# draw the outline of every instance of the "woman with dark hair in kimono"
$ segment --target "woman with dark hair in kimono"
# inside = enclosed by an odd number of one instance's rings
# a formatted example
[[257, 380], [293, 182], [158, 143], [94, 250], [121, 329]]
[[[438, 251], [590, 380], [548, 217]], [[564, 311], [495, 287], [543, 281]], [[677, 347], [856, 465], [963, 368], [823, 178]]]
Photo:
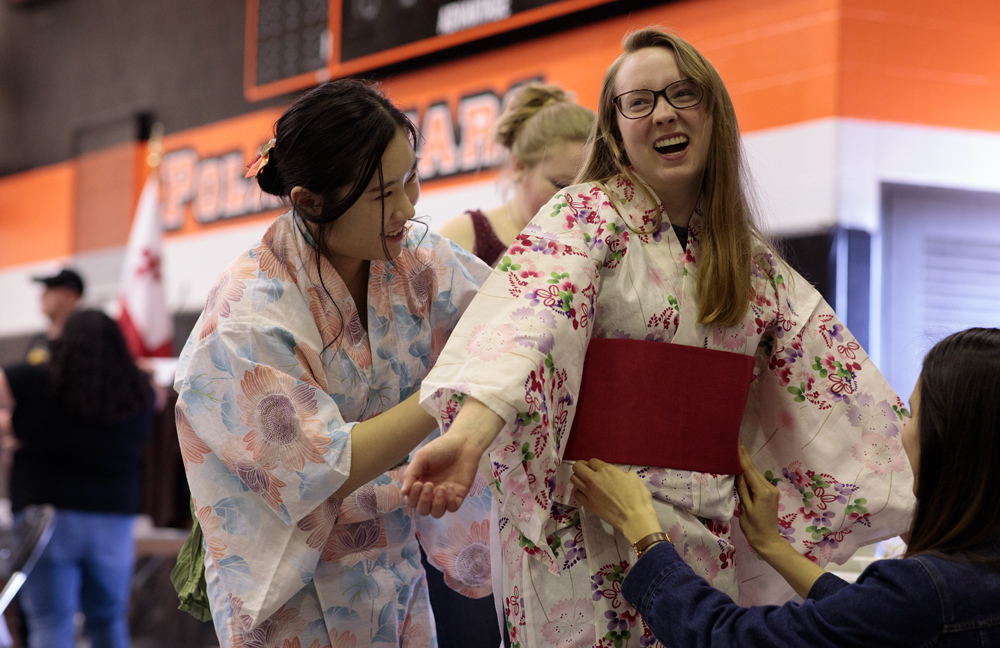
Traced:
[[247, 173], [266, 192], [286, 199], [292, 208], [269, 227], [261, 239], [228, 266], [210, 292], [205, 309], [181, 355], [177, 373], [177, 428], [197, 518], [205, 534], [207, 594], [220, 642], [224, 648], [313, 648], [380, 645], [428, 648], [437, 644], [416, 534], [450, 586], [473, 598], [489, 595], [488, 496], [483, 482], [454, 519], [419, 518], [403, 502], [400, 477], [409, 455], [438, 425], [417, 403], [419, 384], [490, 268], [440, 236], [410, 226], [419, 192], [414, 126], [379, 90], [354, 79], [325, 84], [302, 96], [276, 123], [274, 136]]
[[[598, 411], [606, 423], [573, 458], [606, 457], [629, 445], [631, 454], [613, 461], [640, 476], [653, 495], [657, 515], [683, 559], [718, 588], [745, 604], [783, 600], [792, 594], [780, 577], [756, 558], [732, 521], [737, 508], [733, 473], [739, 472], [736, 434], [782, 492], [782, 534], [818, 564], [845, 560], [861, 545], [896, 535], [906, 528], [912, 508], [911, 475], [897, 435], [908, 412], [818, 292], [774, 255], [756, 226], [734, 109], [717, 71], [689, 43], [652, 27], [627, 36], [623, 53], [605, 73], [594, 137], [579, 183], [557, 194], [532, 220], [470, 306], [423, 385], [422, 402], [448, 431], [416, 453], [405, 475], [403, 491], [418, 512], [440, 515], [459, 506], [479, 468], [492, 478], [498, 505], [503, 606], [513, 646], [649, 646], [656, 640], [619, 589], [635, 555], [623, 536], [580, 508], [574, 496], [568, 450], [588, 422], [577, 410]], [[597, 349], [625, 380], [587, 398], [584, 359], [593, 360]], [[697, 427], [680, 436], [669, 431], [717, 411], [735, 412], [735, 422], [722, 444]], [[624, 362], [606, 351], [639, 346]]]

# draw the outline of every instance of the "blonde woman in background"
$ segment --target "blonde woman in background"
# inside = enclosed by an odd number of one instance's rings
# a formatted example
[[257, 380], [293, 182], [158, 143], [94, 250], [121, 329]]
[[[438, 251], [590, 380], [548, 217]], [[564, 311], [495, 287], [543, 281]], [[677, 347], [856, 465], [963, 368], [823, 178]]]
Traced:
[[584, 146], [590, 134], [595, 117], [591, 110], [573, 102], [562, 89], [553, 85], [530, 83], [517, 90], [508, 102], [495, 127], [495, 140], [508, 151], [509, 170], [513, 178], [514, 196], [502, 206], [483, 212], [475, 208], [447, 222], [440, 228], [439, 233], [475, 254], [486, 263], [495, 266], [524, 227], [556, 192], [570, 186], [582, 166], [585, 154]]

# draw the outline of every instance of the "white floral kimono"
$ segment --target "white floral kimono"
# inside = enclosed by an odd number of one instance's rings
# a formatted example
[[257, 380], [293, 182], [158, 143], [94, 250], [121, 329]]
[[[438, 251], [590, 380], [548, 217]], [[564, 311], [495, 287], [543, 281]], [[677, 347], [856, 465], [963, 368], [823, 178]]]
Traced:
[[[503, 560], [503, 610], [514, 647], [649, 646], [656, 640], [621, 594], [621, 582], [634, 558], [624, 537], [576, 505], [570, 481], [571, 465], [560, 460], [573, 420], [586, 350], [590, 336], [652, 340], [751, 355], [757, 360], [740, 435], [755, 460], [781, 490], [780, 527], [790, 543], [820, 564], [846, 560], [861, 545], [897, 535], [907, 527], [913, 502], [911, 473], [898, 439], [907, 411], [864, 352], [811, 285], [757, 244], [751, 268], [755, 298], [742, 324], [729, 328], [699, 325], [696, 289], [701, 228], [699, 215], [692, 216], [686, 250], [667, 222], [653, 235], [637, 233], [651, 228], [657, 208], [622, 175], [601, 186], [586, 183], [558, 193], [516, 240], [468, 309], [422, 387], [423, 404], [448, 426], [464, 393], [476, 397], [505, 419], [506, 426], [480, 466], [495, 479]], [[792, 593], [782, 579], [750, 550], [734, 519], [737, 508], [733, 476], [634, 465], [621, 467], [639, 473], [653, 494], [660, 521], [685, 561], [714, 585], [745, 604], [783, 601]], [[616, 407], [615, 394], [609, 393], [606, 407]]]
[[469, 596], [490, 594], [488, 530], [489, 492], [482, 481], [465, 507], [441, 520], [417, 517], [400, 496], [403, 465], [365, 485], [343, 500], [331, 498], [350, 473], [353, 423], [373, 418], [413, 394], [490, 268], [436, 234], [408, 234], [401, 256], [392, 263], [371, 262], [366, 330], [344, 282], [323, 257], [320, 269], [305, 236], [289, 213], [278, 218], [259, 243], [229, 265], [211, 291], [205, 308], [181, 356], [175, 385], [180, 395], [176, 413], [180, 443], [197, 514], [207, 542], [206, 573], [215, 625], [223, 648], [317, 648], [351, 646], [437, 646], [416, 536], [418, 532], [431, 561], [444, 570], [447, 584]]

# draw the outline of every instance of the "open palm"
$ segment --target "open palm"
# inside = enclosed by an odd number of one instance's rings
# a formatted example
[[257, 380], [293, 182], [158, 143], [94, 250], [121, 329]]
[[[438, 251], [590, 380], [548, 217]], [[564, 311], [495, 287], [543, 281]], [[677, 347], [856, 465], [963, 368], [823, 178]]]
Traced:
[[474, 481], [482, 449], [464, 435], [448, 433], [432, 441], [416, 452], [404, 473], [402, 490], [408, 505], [414, 508], [418, 514], [440, 517], [447, 511], [456, 511], [464, 500]]

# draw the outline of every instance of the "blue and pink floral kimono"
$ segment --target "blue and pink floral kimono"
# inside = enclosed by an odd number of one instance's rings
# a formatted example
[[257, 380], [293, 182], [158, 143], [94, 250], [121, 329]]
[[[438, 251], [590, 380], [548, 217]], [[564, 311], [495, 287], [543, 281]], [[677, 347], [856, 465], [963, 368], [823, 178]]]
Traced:
[[[515, 648], [595, 646], [622, 648], [655, 645], [655, 638], [620, 593], [621, 582], [635, 557], [624, 537], [577, 505], [570, 480], [571, 464], [560, 460], [574, 420], [585, 354], [591, 337], [628, 338], [692, 346], [754, 356], [755, 367], [740, 435], [757, 463], [781, 489], [780, 528], [791, 544], [820, 564], [846, 560], [861, 545], [897, 535], [908, 526], [913, 504], [912, 476], [898, 437], [908, 413], [865, 353], [813, 287], [757, 242], [748, 272], [752, 274], [753, 299], [741, 324], [727, 328], [699, 324], [696, 288], [702, 236], [700, 215], [692, 215], [686, 249], [666, 221], [652, 233], [659, 205], [622, 175], [605, 183], [576, 185], [556, 195], [522, 232], [469, 307], [422, 386], [422, 402], [447, 428], [465, 394], [475, 397], [505, 419], [506, 426], [480, 466], [492, 479], [498, 503], [503, 612]], [[793, 594], [781, 578], [750, 550], [736, 523], [737, 504], [733, 476], [645, 466], [639, 460], [622, 468], [639, 474], [652, 493], [660, 521], [682, 558], [715, 586], [745, 604], [783, 601]], [[605, 407], [616, 408], [615, 393], [607, 393]], [[627, 429], [607, 429], [607, 435], [629, 434]], [[669, 366], [662, 371], [685, 371], [684, 366]]]
[[490, 269], [485, 264], [437, 235], [409, 232], [400, 256], [391, 263], [371, 262], [366, 328], [345, 285], [324, 257], [318, 263], [301, 224], [287, 213], [276, 220], [259, 243], [229, 265], [210, 292], [205, 309], [181, 356], [175, 385], [180, 395], [176, 412], [179, 439], [196, 511], [206, 539], [206, 575], [216, 629], [223, 648], [331, 648], [370, 646], [437, 646], [416, 534], [432, 562], [444, 571], [447, 584], [471, 597], [491, 593], [488, 537], [489, 490], [482, 479], [460, 511], [439, 520], [417, 517], [400, 496], [402, 464], [341, 500], [331, 497], [348, 477], [351, 466], [351, 432], [355, 423], [375, 417], [413, 394]]

